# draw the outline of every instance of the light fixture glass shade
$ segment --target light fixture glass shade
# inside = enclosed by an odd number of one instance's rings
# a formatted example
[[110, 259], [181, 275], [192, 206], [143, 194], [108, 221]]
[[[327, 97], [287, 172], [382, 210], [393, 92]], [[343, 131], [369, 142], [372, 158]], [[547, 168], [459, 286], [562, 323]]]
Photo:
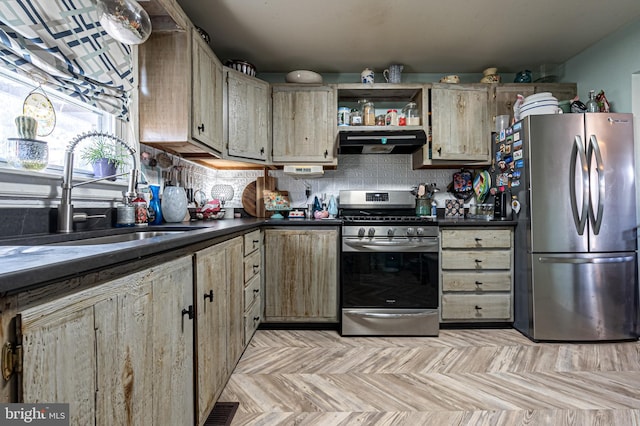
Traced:
[[132, 45], [140, 44], [147, 40], [150, 35], [152, 30], [151, 21], [147, 12], [134, 0], [97, 0], [96, 6], [98, 11], [100, 23], [107, 33], [115, 39], [123, 44]]

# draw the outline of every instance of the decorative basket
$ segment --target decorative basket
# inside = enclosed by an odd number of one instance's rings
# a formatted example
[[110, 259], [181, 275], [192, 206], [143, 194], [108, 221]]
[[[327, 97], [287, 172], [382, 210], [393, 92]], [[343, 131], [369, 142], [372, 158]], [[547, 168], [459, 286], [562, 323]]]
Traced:
[[256, 75], [256, 69], [254, 65], [246, 61], [242, 60], [228, 60], [225, 62], [225, 66], [229, 67], [235, 70], [239, 71], [252, 77]]

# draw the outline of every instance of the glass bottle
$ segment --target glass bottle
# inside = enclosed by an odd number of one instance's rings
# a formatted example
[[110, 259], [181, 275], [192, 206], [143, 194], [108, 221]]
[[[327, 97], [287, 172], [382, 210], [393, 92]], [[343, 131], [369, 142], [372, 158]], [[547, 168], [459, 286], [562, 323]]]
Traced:
[[595, 99], [595, 91], [590, 89], [589, 94], [589, 99], [586, 104], [586, 112], [599, 112], [599, 108], [598, 104]]
[[135, 212], [135, 226], [148, 226], [148, 209], [147, 204], [145, 200], [141, 195], [142, 194], [137, 194], [137, 196], [132, 202]]

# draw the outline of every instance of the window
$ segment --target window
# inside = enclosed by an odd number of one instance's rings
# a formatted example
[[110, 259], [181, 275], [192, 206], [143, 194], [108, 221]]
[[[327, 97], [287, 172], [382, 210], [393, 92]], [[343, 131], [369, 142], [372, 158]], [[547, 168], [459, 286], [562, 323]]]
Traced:
[[[85, 104], [72, 99], [64, 94], [44, 90], [47, 96], [53, 104], [56, 115], [56, 126], [50, 135], [38, 138], [47, 142], [49, 147], [49, 166], [46, 172], [55, 173], [61, 173], [64, 160], [64, 152], [67, 145], [78, 135], [84, 132], [95, 130], [115, 133], [116, 128], [115, 117]], [[28, 94], [34, 90], [43, 90], [31, 81], [27, 80], [11, 71], [0, 68], [0, 120], [0, 141], [5, 142], [6, 138], [17, 137], [17, 133], [14, 122], [15, 117], [22, 114], [24, 100]], [[76, 149], [77, 155], [74, 156], [74, 172], [81, 176], [83, 172], [92, 174], [92, 167], [82, 162], [79, 153], [86, 141], [82, 141]], [[9, 167], [5, 160], [6, 153], [0, 149], [0, 166]]]

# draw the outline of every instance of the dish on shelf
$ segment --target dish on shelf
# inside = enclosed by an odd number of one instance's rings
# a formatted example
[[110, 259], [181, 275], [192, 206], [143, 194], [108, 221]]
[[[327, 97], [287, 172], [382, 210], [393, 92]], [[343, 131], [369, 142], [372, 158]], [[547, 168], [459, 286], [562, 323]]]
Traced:
[[319, 84], [323, 82], [322, 76], [315, 72], [307, 70], [296, 70], [288, 73], [285, 78], [285, 81], [289, 83]]

